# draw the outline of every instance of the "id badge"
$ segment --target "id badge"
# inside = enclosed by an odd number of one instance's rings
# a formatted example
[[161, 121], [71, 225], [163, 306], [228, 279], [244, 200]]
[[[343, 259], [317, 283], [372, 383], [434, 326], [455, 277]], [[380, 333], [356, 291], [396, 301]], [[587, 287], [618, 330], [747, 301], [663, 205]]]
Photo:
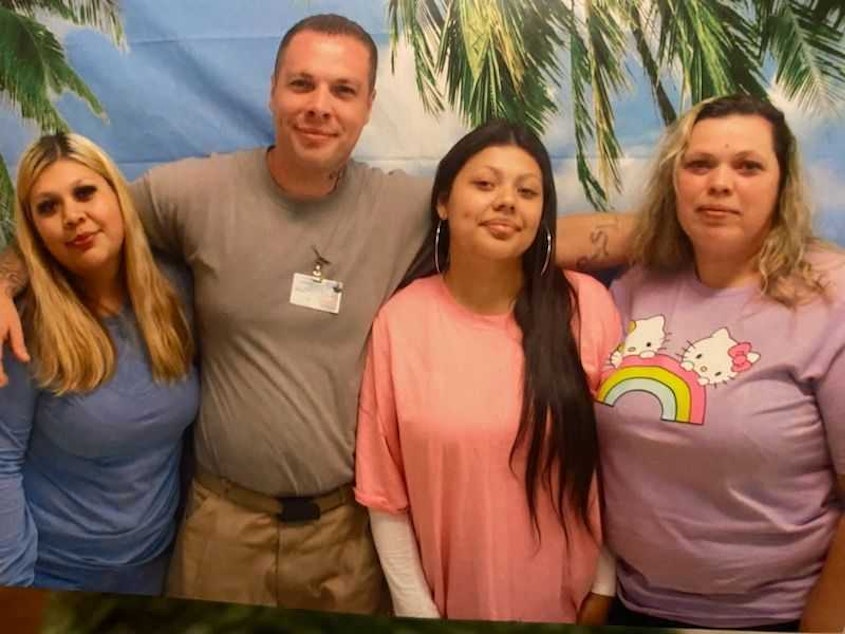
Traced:
[[300, 273], [294, 273], [293, 278], [290, 297], [290, 303], [299, 306], [333, 314], [339, 313], [342, 296], [343, 286], [342, 282]]

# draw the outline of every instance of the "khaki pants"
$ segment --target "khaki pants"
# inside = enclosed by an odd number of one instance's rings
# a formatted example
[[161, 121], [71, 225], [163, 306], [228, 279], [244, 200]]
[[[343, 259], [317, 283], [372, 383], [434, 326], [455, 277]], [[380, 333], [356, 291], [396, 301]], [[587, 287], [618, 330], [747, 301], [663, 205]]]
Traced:
[[372, 539], [366, 510], [355, 502], [344, 504], [314, 521], [298, 523], [281, 523], [271, 514], [252, 511], [214, 493], [194, 480], [191, 485], [184, 520], [177, 538], [167, 584], [167, 595], [174, 597], [278, 606], [289, 608], [373, 614], [389, 612], [389, 597]]

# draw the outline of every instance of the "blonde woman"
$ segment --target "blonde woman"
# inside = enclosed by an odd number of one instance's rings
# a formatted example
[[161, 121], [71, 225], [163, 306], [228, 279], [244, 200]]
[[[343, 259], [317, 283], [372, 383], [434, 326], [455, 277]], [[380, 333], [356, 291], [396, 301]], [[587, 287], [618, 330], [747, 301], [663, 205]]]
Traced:
[[57, 134], [40, 138], [24, 153], [18, 170], [15, 216], [18, 245], [30, 275], [30, 285], [21, 301], [23, 323], [33, 357], [28, 365], [9, 360], [9, 387], [0, 391], [0, 584], [151, 594], [161, 593], [179, 496], [179, 466], [182, 433], [195, 417], [198, 405], [198, 387], [190, 328], [181, 296], [189, 289], [175, 269], [167, 269], [176, 286], [154, 260], [119, 171], [99, 147], [77, 134]]
[[841, 515], [845, 488], [845, 256], [813, 237], [809, 210], [803, 194], [795, 141], [781, 112], [767, 102], [743, 95], [709, 100], [693, 108], [667, 134], [651, 177], [634, 244], [634, 267], [611, 288], [628, 330], [625, 340], [610, 357], [596, 405], [601, 455], [607, 541], [618, 557], [618, 597], [609, 617], [613, 625], [762, 629], [841, 629], [845, 623], [841, 594], [845, 581], [845, 525]]

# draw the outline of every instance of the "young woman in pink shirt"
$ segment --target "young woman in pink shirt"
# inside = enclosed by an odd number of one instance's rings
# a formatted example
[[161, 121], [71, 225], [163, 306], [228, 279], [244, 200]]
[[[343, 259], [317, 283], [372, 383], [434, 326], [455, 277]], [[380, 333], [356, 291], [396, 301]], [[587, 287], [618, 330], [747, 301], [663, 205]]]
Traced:
[[551, 164], [543, 144], [523, 126], [493, 121], [464, 136], [441, 161], [434, 181], [431, 204], [434, 222], [428, 253], [421, 255], [408, 284], [383, 307], [374, 323], [361, 395], [357, 447], [356, 498], [370, 509], [374, 537], [398, 615], [497, 620], [575, 621], [593, 582], [601, 540], [596, 482], [597, 438], [590, 392], [598, 386], [601, 367], [620, 335], [620, 320], [609, 295], [592, 277], [559, 271], [551, 262], [555, 247], [556, 198]]

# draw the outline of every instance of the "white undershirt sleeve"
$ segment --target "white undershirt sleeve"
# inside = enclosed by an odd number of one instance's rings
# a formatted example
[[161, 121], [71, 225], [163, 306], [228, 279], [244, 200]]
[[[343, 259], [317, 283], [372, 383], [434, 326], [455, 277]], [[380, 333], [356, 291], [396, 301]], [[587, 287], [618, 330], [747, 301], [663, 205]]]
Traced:
[[594, 581], [591, 591], [594, 594], [611, 597], [616, 595], [616, 563], [615, 556], [608, 550], [606, 546], [602, 546], [597, 563], [596, 575]]
[[396, 616], [424, 618], [440, 618], [439, 612], [434, 602], [421, 564], [418, 547], [412, 524], [407, 513], [394, 514], [373, 510], [369, 511], [373, 536], [376, 548], [390, 591]]

